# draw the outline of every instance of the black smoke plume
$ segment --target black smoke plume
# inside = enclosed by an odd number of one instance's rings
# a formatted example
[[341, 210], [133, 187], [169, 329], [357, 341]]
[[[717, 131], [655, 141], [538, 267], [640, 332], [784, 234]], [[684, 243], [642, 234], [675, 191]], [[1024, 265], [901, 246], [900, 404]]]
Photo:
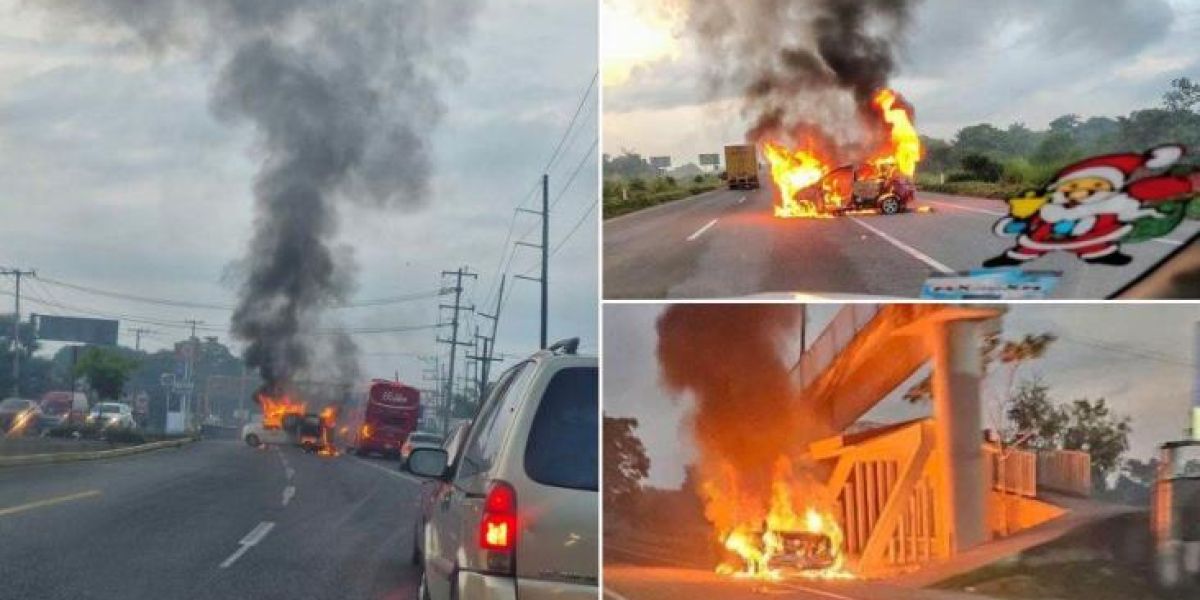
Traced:
[[878, 120], [871, 117], [873, 95], [887, 85], [896, 67], [896, 52], [905, 38], [915, 0], [752, 0], [692, 0], [689, 25], [710, 69], [709, 82], [714, 92], [733, 86], [741, 90], [745, 110], [752, 123], [748, 136], [752, 142], [767, 133], [787, 134], [796, 125], [824, 124], [853, 122], [878, 124]]
[[[789, 345], [795, 347], [804, 313], [799, 305], [679, 305], [670, 307], [657, 319], [657, 355], [662, 382], [667, 390], [679, 396], [690, 395], [693, 406], [687, 423], [700, 454], [698, 463], [703, 481], [721, 481], [736, 485], [737, 492], [765, 512], [778, 459], [800, 452], [826, 429], [817, 426], [812, 417], [803, 413], [790, 371], [798, 352], [789, 352]], [[733, 522], [717, 522], [718, 527], [729, 527]]]
[[234, 266], [239, 283], [239, 302], [232, 319], [234, 336], [246, 342], [245, 360], [260, 371], [269, 392], [278, 393], [299, 376], [333, 376], [346, 383], [357, 377], [356, 347], [345, 334], [320, 335], [323, 310], [345, 301], [353, 287], [354, 271], [350, 250], [335, 246], [339, 203], [352, 202], [388, 209], [420, 206], [427, 196], [431, 163], [428, 135], [440, 117], [439, 86], [459, 69], [454, 56], [476, 10], [476, 0], [46, 0], [56, 13], [77, 22], [131, 31], [156, 57], [179, 51], [221, 64], [210, 101], [214, 114], [229, 122], [249, 121], [258, 133], [257, 151], [263, 162], [253, 186], [256, 203], [254, 233], [244, 258]]

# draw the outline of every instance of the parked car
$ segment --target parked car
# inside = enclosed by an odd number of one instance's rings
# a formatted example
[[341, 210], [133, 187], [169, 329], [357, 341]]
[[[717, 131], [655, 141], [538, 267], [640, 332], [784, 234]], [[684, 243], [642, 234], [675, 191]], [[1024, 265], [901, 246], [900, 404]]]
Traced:
[[401, 447], [400, 453], [402, 462], [406, 461], [414, 448], [421, 447], [425, 447], [438, 448], [442, 447], [443, 440], [441, 435], [436, 433], [430, 432], [417, 431], [409, 434]]
[[21, 398], [11, 397], [0, 402], [0, 434], [9, 435], [35, 435], [40, 432], [41, 411], [35, 401]]
[[269, 428], [265, 427], [260, 414], [256, 419], [246, 423], [242, 428], [241, 437], [250, 447], [258, 447], [265, 444], [276, 445], [286, 444], [289, 440], [288, 435], [281, 427], [275, 427]]
[[446, 448], [414, 448], [406, 466], [411, 473], [435, 481], [431, 508], [423, 529], [420, 598], [434, 600], [453, 598], [523, 598], [594, 599], [598, 596], [598, 359], [576, 355], [577, 338], [557, 343], [510, 368], [496, 381], [467, 434], [460, 454], [453, 466]]
[[131, 407], [127, 404], [115, 402], [100, 402], [93, 407], [87, 419], [88, 423], [95, 424], [102, 429], [136, 429], [136, 423], [133, 416]]
[[43, 429], [51, 429], [77, 423], [83, 422], [89, 412], [87, 396], [83, 392], [61, 391], [49, 391], [44, 394], [39, 404], [42, 414], [41, 421]]
[[915, 196], [916, 188], [912, 181], [892, 168], [879, 168], [863, 164], [851, 164], [832, 170], [816, 183], [797, 192], [797, 199], [812, 204], [820, 214], [841, 214], [854, 211], [873, 210], [886, 215], [892, 215], [907, 211]]

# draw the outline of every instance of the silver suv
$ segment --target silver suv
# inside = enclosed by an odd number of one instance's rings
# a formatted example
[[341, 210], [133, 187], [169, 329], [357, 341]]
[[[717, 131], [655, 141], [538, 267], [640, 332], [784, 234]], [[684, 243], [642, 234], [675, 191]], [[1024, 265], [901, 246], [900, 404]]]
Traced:
[[452, 465], [444, 448], [414, 448], [406, 466], [411, 473], [436, 480], [423, 533], [421, 599], [595, 599], [598, 595], [598, 359], [576, 355], [577, 339], [560, 342], [508, 369], [493, 385]]

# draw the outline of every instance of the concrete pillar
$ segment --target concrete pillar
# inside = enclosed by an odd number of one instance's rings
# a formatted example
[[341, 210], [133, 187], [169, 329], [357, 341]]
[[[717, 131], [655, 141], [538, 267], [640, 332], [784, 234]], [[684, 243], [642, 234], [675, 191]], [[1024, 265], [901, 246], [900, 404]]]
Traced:
[[938, 458], [943, 470], [941, 505], [944, 509], [944, 522], [948, 528], [949, 552], [953, 554], [968, 549], [986, 541], [986, 490], [984, 456], [982, 448], [981, 387], [983, 368], [980, 352], [981, 337], [980, 333], [981, 323], [975, 320], [946, 320], [932, 325], [929, 335], [933, 357], [932, 387]]

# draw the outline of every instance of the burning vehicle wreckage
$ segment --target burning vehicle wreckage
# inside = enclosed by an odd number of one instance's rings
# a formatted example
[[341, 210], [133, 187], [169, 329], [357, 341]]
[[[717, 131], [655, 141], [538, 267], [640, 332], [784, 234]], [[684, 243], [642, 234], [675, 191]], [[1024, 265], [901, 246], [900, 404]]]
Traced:
[[316, 412], [310, 412], [305, 401], [296, 400], [296, 392], [272, 394], [261, 390], [254, 396], [262, 411], [262, 422], [250, 422], [243, 428], [242, 439], [252, 447], [263, 448], [267, 445], [294, 444], [309, 452], [324, 456], [334, 456], [338, 454], [333, 438], [337, 426], [338, 406], [333, 404], [328, 405]]
[[[883, 89], [876, 94], [867, 113], [875, 120], [867, 123], [868, 129], [877, 133], [875, 147], [869, 152], [841, 147], [819, 131], [800, 126], [786, 136], [769, 135], [760, 143], [778, 193], [773, 214], [780, 218], [825, 218], [859, 212], [873, 212], [890, 215], [908, 211], [914, 200], [916, 188], [913, 179], [923, 152], [918, 134], [913, 123], [913, 109], [893, 90]], [[792, 142], [779, 141], [779, 137], [791, 138]]]

